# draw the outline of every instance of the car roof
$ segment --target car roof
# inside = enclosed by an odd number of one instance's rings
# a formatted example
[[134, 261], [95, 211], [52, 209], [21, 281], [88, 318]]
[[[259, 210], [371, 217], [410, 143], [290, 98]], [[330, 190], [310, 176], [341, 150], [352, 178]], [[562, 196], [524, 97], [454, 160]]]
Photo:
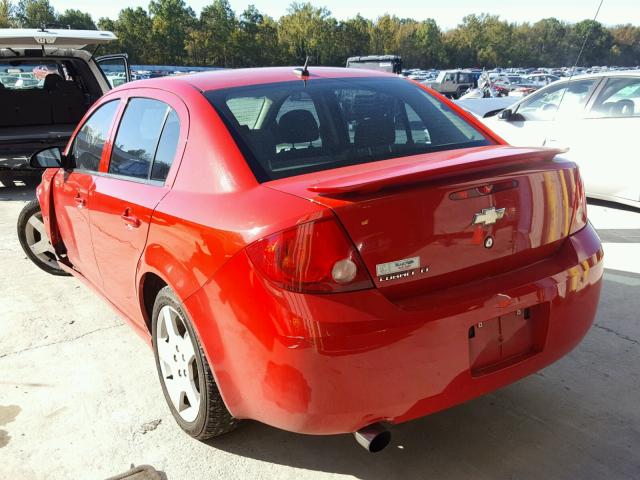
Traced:
[[399, 78], [393, 74], [372, 70], [335, 67], [309, 67], [309, 76], [302, 77], [294, 70], [300, 67], [265, 67], [261, 68], [231, 69], [219, 70], [143, 80], [139, 80], [131, 84], [126, 84], [118, 89], [128, 88], [143, 88], [147, 87], [164, 88], [176, 83], [187, 84], [203, 92], [213, 90], [262, 84], [292, 81], [312, 81], [323, 79], [378, 77]]

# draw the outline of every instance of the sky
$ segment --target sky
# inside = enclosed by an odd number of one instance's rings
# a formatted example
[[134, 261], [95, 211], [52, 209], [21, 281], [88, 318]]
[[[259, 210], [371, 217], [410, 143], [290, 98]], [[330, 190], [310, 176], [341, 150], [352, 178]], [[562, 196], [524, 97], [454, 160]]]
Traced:
[[[442, 0], [313, 0], [311, 4], [327, 7], [337, 19], [344, 19], [352, 17], [359, 13], [365, 17], [373, 19], [386, 13], [421, 20], [433, 17], [441, 27], [446, 29], [455, 27], [465, 15], [472, 13], [485, 13], [497, 14], [504, 19], [517, 22], [533, 22], [542, 18], [553, 17], [563, 20], [574, 22], [593, 17], [600, 0], [457, 0], [453, 2]], [[127, 7], [148, 7], [149, 0], [49, 0], [56, 10], [61, 11], [70, 8], [74, 8], [89, 12], [96, 20], [103, 16], [116, 18], [120, 10]], [[598, 20], [607, 25], [626, 23], [640, 25], [640, 0], [604, 0]], [[238, 15], [250, 4], [254, 4], [259, 10], [277, 19], [286, 12], [292, 0], [229, 0], [232, 7]], [[212, 0], [185, 0], [198, 14], [204, 5], [211, 4]]]

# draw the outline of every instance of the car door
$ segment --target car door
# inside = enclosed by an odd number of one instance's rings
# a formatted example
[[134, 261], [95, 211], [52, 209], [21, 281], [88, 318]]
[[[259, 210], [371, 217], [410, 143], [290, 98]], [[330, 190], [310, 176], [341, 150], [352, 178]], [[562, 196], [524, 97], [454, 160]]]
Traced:
[[570, 144], [571, 149], [566, 155], [578, 163], [588, 194], [613, 199], [618, 198], [640, 202], [640, 163], [637, 158], [640, 145], [640, 76], [616, 77], [606, 79], [590, 104], [583, 120], [573, 129], [567, 129], [565, 143]]
[[542, 89], [530, 95], [513, 107], [511, 117], [507, 119], [497, 118], [491, 118], [486, 122], [494, 131], [512, 145], [521, 146], [563, 146], [566, 142], [566, 133], [575, 127], [575, 122], [579, 121], [584, 116], [584, 109], [600, 79], [592, 78], [576, 80], [553, 85]]
[[131, 81], [131, 76], [127, 54], [114, 54], [110, 55], [107, 55], [96, 58], [96, 62], [109, 84], [111, 88], [114, 88]]
[[69, 170], [60, 169], [54, 178], [53, 199], [59, 231], [67, 251], [67, 256], [73, 267], [92, 283], [99, 285], [100, 280], [93, 252], [88, 212], [89, 200], [95, 187], [95, 176], [98, 171], [119, 105], [118, 99], [103, 104], [93, 111], [89, 117], [79, 129], [66, 153], [73, 161], [73, 168]]
[[[126, 98], [126, 106], [114, 131], [112, 145], [97, 177], [91, 199], [90, 222], [96, 260], [102, 279], [102, 287], [105, 294], [117, 307], [134, 320], [139, 320], [140, 308], [137, 295], [136, 275], [139, 260], [145, 247], [152, 214], [161, 199], [168, 193], [173, 178], [169, 174], [176, 158], [180, 158], [186, 139], [188, 117], [184, 103], [169, 93], [156, 91], [150, 95], [156, 98], [140, 96]], [[137, 89], [136, 95], [146, 91]]]

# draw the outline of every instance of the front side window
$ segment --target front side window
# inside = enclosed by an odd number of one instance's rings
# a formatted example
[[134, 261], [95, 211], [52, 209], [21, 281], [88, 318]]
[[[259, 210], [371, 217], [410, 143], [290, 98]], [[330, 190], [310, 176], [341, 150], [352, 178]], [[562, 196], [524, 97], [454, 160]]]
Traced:
[[[150, 179], [155, 158], [159, 161], [154, 171], [155, 179], [164, 179], [175, 154], [179, 132], [179, 122], [175, 113], [166, 103], [156, 100], [141, 98], [133, 98], [129, 102], [120, 123], [112, 151], [109, 166], [109, 173], [142, 179]], [[161, 135], [166, 128], [168, 139], [161, 143]], [[175, 134], [176, 123], [178, 134]]]
[[608, 117], [612, 118], [621, 117], [635, 117], [640, 116], [640, 78], [636, 77], [632, 78], [610, 78], [596, 100], [592, 110], [592, 116], [597, 117]]
[[596, 79], [588, 79], [586, 80], [578, 80], [548, 88], [533, 95], [519, 105], [517, 112], [523, 120], [544, 121], [550, 121], [556, 118], [575, 118], [580, 116], [584, 112], [584, 108], [592, 93], [597, 81]]
[[119, 104], [119, 100], [114, 100], [100, 106], [91, 116], [77, 134], [72, 147], [72, 155], [75, 162], [75, 167], [78, 169], [96, 172], [98, 171], [101, 158], [105, 142], [107, 138], [116, 112]]
[[354, 78], [348, 79], [323, 79], [306, 82], [297, 81], [247, 86], [206, 92], [205, 95], [221, 116], [244, 154], [257, 179], [261, 182], [316, 171], [436, 151], [456, 149], [491, 144], [485, 136], [441, 102], [416, 85], [397, 78]]

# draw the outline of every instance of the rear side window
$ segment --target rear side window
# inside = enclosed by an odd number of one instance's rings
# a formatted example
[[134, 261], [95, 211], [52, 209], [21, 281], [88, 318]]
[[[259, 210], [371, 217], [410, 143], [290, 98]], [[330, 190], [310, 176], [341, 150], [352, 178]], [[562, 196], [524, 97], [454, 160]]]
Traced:
[[441, 102], [414, 84], [398, 78], [352, 78], [348, 79], [319, 79], [306, 82], [298, 81], [256, 85], [206, 92], [205, 95], [226, 123], [258, 180], [262, 182], [327, 169], [437, 151], [471, 147], [491, 144], [487, 138]]
[[152, 168], [151, 175], [151, 180], [165, 181], [176, 154], [180, 132], [180, 124], [178, 116], [174, 110], [170, 109], [159, 142]]
[[92, 171], [98, 171], [104, 145], [118, 107], [119, 101], [115, 100], [104, 104], [97, 109], [93, 113], [80, 130], [75, 138], [72, 150], [72, 154], [75, 161], [75, 165], [77, 169]]
[[112, 151], [109, 167], [109, 173], [142, 179], [164, 180], [175, 155], [179, 136], [179, 120], [176, 113], [166, 103], [156, 100], [141, 98], [133, 98], [129, 102], [120, 123]]
[[606, 84], [599, 95], [593, 107], [591, 116], [596, 117], [609, 117], [613, 118], [622, 117], [636, 117], [640, 116], [640, 78], [635, 77], [629, 78], [612, 78], [608, 79]]

